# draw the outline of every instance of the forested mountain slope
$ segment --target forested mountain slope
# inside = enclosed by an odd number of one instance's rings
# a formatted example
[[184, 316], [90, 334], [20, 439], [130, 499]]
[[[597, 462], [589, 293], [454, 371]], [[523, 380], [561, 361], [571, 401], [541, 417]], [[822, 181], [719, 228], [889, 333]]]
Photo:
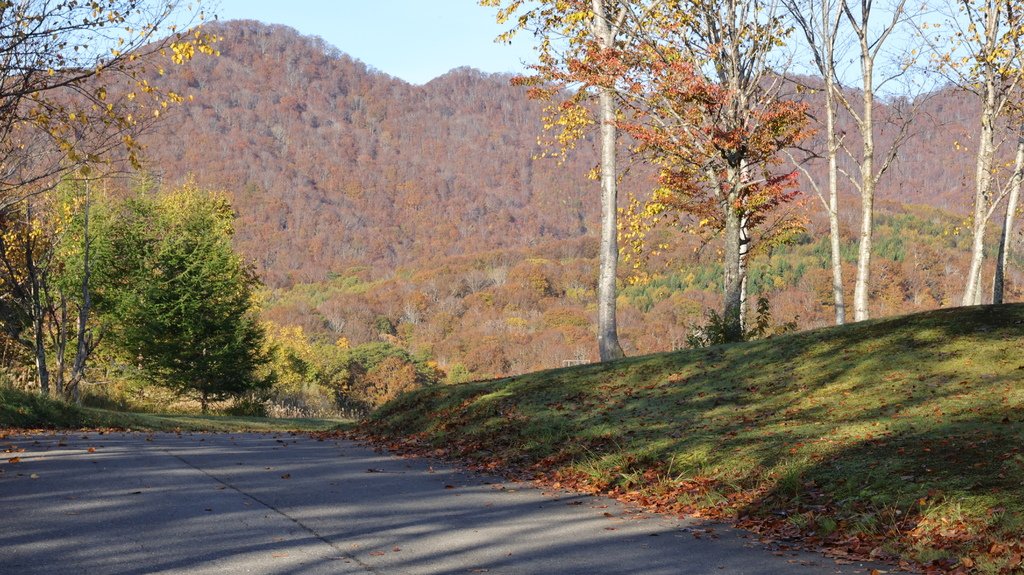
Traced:
[[[235, 246], [253, 260], [269, 291], [263, 317], [277, 325], [302, 328], [301, 339], [350, 345], [388, 340], [433, 361], [446, 371], [472, 377], [518, 373], [592, 358], [597, 258], [598, 184], [585, 176], [597, 164], [592, 142], [583, 142], [563, 163], [539, 156], [543, 105], [531, 101], [505, 77], [460, 68], [419, 87], [371, 69], [315, 38], [304, 37], [289, 28], [246, 21], [218, 23], [220, 57], [199, 59], [168, 74], [167, 82], [195, 98], [148, 137], [147, 170], [170, 184], [194, 175], [200, 185], [226, 190], [239, 216]], [[971, 201], [973, 148], [966, 134], [976, 115], [962, 95], [939, 91], [923, 101], [910, 138], [879, 188], [871, 314], [881, 316], [955, 305], [962, 292], [969, 237], [958, 233]], [[685, 344], [687, 334], [721, 303], [718, 247], [669, 228], [651, 232], [674, 247], [649, 263], [651, 282], [625, 286], [619, 298], [619, 330], [628, 354], [670, 350]], [[751, 291], [769, 296], [775, 323], [794, 321], [801, 328], [825, 325], [832, 319], [827, 230], [820, 204], [805, 180], [803, 209], [809, 229], [791, 244], [755, 255], [750, 266]], [[854, 189], [842, 185], [843, 252], [851, 296], [859, 204]], [[652, 169], [634, 161], [623, 181], [621, 201], [648, 193], [655, 185]], [[1008, 275], [1008, 301], [1021, 301], [1024, 280], [1020, 241]], [[896, 133], [893, 124], [883, 127], [876, 143], [881, 154]], [[847, 145], [856, 150], [856, 132], [845, 117]], [[895, 110], [880, 101], [876, 115], [886, 120]]]
[[528, 101], [520, 89], [511, 87], [507, 76], [489, 76], [470, 69], [457, 69], [418, 88], [369, 68], [315, 39], [301, 36], [291, 29], [240, 20], [219, 26], [221, 56], [194, 62], [170, 78], [196, 99], [149, 139], [148, 169], [174, 181], [192, 172], [200, 183], [228, 189], [240, 214], [238, 246], [255, 260], [265, 280], [272, 285], [317, 280], [353, 265], [395, 266], [429, 256], [460, 254], [494, 248], [530, 246], [538, 241], [583, 236], [596, 219], [597, 208], [584, 175], [595, 160], [587, 148], [562, 167], [553, 160], [536, 160], [541, 105]]
[[[414, 86], [369, 68], [316, 38], [302, 36], [290, 28], [247, 21], [218, 23], [220, 57], [198, 59], [179, 70], [168, 70], [171, 84], [196, 98], [148, 138], [148, 170], [174, 182], [193, 173], [200, 183], [228, 190], [240, 215], [238, 247], [255, 260], [264, 280], [274, 287], [324, 279], [352, 266], [367, 265], [388, 269], [443, 255], [457, 255], [503, 248], [526, 248], [541, 242], [589, 235], [597, 222], [596, 183], [584, 177], [597, 160], [591, 145], [585, 141], [563, 166], [552, 158], [539, 158], [542, 104], [527, 100], [522, 89], [510, 86], [508, 77], [459, 68], [422, 86]], [[955, 151], [953, 143], [972, 112], [955, 96], [941, 94], [929, 100], [910, 140], [880, 192], [882, 203], [917, 203], [965, 212], [972, 157], [969, 150]], [[625, 179], [624, 193], [644, 194], [653, 186], [650, 170], [639, 167]]]

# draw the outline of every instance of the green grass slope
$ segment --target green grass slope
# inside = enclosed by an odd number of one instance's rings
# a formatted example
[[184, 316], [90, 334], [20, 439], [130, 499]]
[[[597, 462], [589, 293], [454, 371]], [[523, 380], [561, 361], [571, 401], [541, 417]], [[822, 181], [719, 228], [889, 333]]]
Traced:
[[1024, 543], [1024, 304], [953, 309], [813, 331], [749, 343], [633, 358], [618, 362], [547, 371], [512, 378], [425, 389], [399, 398], [374, 414], [366, 429], [393, 447], [437, 450], [490, 467], [529, 472], [565, 486], [608, 493], [664, 510], [732, 518], [747, 527], [769, 533], [796, 536], [837, 553], [916, 562], [936, 570], [996, 573], [1020, 572]]
[[148, 431], [274, 432], [295, 431], [323, 431], [333, 429], [345, 422], [331, 420], [307, 419], [277, 419], [253, 417], [204, 416], [198, 415], [130, 413], [91, 408], [83, 408], [52, 400], [37, 395], [0, 387], [0, 429], [67, 429], [90, 428]]

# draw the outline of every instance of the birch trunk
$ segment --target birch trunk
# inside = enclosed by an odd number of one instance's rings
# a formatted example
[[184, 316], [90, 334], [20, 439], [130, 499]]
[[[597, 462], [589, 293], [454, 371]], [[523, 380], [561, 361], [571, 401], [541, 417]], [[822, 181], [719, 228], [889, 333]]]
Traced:
[[[735, 207], [736, 195], [734, 191], [724, 197], [723, 213], [725, 218], [724, 235], [724, 261], [723, 266], [724, 312], [723, 316], [726, 342], [742, 341], [742, 324], [743, 274], [741, 253], [742, 249], [742, 223], [740, 215]], [[729, 181], [734, 185], [738, 178], [738, 174], [730, 174]]]
[[861, 218], [856, 279], [854, 295], [854, 306], [855, 322], [869, 319], [870, 266], [873, 235], [873, 203], [877, 178], [874, 169], [873, 104], [874, 100], [873, 87], [873, 63], [866, 45], [866, 36], [861, 36], [862, 52], [863, 109], [860, 123], [862, 142], [862, 150], [860, 166]]
[[739, 328], [741, 334], [745, 333], [748, 325], [747, 318], [748, 274], [748, 259], [751, 239], [749, 233], [747, 222], [747, 218], [743, 217], [740, 222], [738, 256], [739, 260], [738, 267], [738, 271], [740, 279], [739, 314]]
[[[598, 337], [599, 355], [601, 362], [623, 358], [624, 354], [618, 339], [616, 320], [616, 282], [618, 257], [617, 234], [617, 187], [616, 150], [617, 136], [614, 92], [611, 87], [600, 88], [599, 99], [601, 162], [600, 168], [602, 213], [598, 291]], [[615, 35], [607, 8], [603, 0], [593, 0], [594, 34], [602, 48], [612, 48]]]
[[600, 94], [601, 130], [601, 191], [602, 215], [598, 293], [598, 341], [601, 362], [622, 358], [624, 354], [618, 340], [616, 320], [616, 277], [618, 256], [617, 233], [616, 129], [613, 96], [610, 89], [603, 89]]
[[1013, 175], [1005, 214], [1002, 227], [993, 285], [993, 304], [1002, 304], [1004, 297], [1005, 270], [1008, 262], [1011, 240], [1022, 181], [1024, 174], [1024, 134], [1022, 134], [1017, 144]]
[[[846, 313], [842, 264], [841, 243], [841, 234], [838, 215], [839, 210], [838, 199], [838, 173], [837, 158], [839, 147], [839, 139], [835, 132], [835, 105], [833, 93], [835, 86], [834, 82], [831, 78], [827, 78], [825, 91], [827, 152], [828, 158], [828, 211], [832, 277], [833, 298], [835, 309], [835, 319], [836, 325], [843, 325], [846, 321]], [[827, 73], [831, 77], [831, 70]]]
[[988, 204], [991, 193], [991, 176], [994, 148], [995, 87], [991, 82], [987, 82], [985, 99], [982, 114], [976, 165], [976, 184], [972, 230], [971, 259], [961, 305], [968, 306], [981, 304], [981, 274], [984, 257], [984, 239], [988, 213]]

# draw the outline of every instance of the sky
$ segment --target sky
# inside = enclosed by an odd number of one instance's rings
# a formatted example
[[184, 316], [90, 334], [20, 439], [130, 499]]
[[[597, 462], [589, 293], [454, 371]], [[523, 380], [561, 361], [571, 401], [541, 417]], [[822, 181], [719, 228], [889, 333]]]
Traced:
[[494, 39], [506, 28], [495, 23], [494, 9], [481, 7], [473, 0], [215, 0], [206, 4], [219, 20], [250, 19], [293, 27], [304, 35], [318, 36], [345, 53], [376, 69], [414, 84], [423, 84], [455, 67], [468, 66], [487, 72], [519, 72], [523, 70], [522, 62], [533, 58], [531, 37], [523, 36], [513, 41], [511, 45], [494, 43]]

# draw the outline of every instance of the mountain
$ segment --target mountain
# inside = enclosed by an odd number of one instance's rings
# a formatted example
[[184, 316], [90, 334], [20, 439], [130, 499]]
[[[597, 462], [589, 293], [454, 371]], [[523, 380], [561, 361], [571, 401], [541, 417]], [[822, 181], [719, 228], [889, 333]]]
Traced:
[[148, 138], [147, 169], [173, 183], [192, 173], [199, 183], [229, 191], [240, 216], [237, 246], [254, 259], [265, 281], [274, 286], [320, 280], [351, 267], [368, 265], [388, 269], [425, 258], [502, 248], [517, 248], [589, 234], [597, 218], [596, 183], [583, 177], [597, 160], [587, 144], [563, 166], [553, 159], [534, 159], [542, 150], [537, 146], [542, 105], [527, 100], [521, 89], [510, 86], [509, 77], [460, 68], [421, 86], [414, 86], [374, 70], [314, 38], [301, 36], [290, 28], [243, 20], [218, 24], [220, 58], [200, 58], [179, 70], [169, 71], [168, 85], [195, 97]]
[[[597, 183], [584, 177], [597, 162], [591, 141], [583, 142], [563, 165], [553, 158], [538, 158], [543, 104], [527, 100], [522, 89], [510, 86], [508, 77], [459, 68], [422, 86], [414, 86], [370, 68], [317, 38], [302, 36], [291, 28], [252, 21], [231, 21], [215, 24], [221, 57], [200, 58], [168, 73], [167, 85], [195, 97], [148, 138], [148, 170], [173, 183], [191, 174], [202, 184], [229, 191], [240, 216], [237, 246], [253, 259], [268, 285], [277, 286], [320, 280], [358, 265], [390, 270], [429, 258], [532, 245], [592, 235], [598, 219]], [[920, 203], [966, 215], [971, 196], [973, 158], [967, 135], [975, 115], [962, 94], [939, 92], [926, 99], [914, 131], [878, 192], [881, 207]], [[624, 198], [630, 193], [642, 194], [653, 187], [650, 170], [639, 167], [624, 181]], [[856, 197], [846, 185], [848, 221], [855, 223]], [[894, 134], [883, 126], [877, 149], [882, 150]], [[855, 147], [854, 128], [847, 118], [848, 144]], [[893, 110], [880, 101], [878, 115], [885, 119]], [[841, 167], [854, 171], [857, 166], [848, 160]]]
[[[516, 373], [592, 358], [599, 184], [585, 176], [597, 164], [593, 141], [585, 140], [563, 163], [543, 155], [539, 146], [544, 104], [531, 101], [505, 77], [459, 68], [422, 86], [414, 86], [367, 67], [316, 38], [302, 36], [290, 28], [247, 21], [216, 23], [221, 57], [200, 58], [168, 72], [165, 85], [193, 97], [147, 137], [147, 170], [169, 184], [194, 176], [199, 184], [228, 191], [238, 215], [236, 242], [271, 289], [264, 317], [281, 326], [300, 326], [309, 337], [356, 344], [394, 337], [410, 350], [435, 359], [446, 371], [460, 365], [474, 376]], [[968, 237], [955, 231], [968, 212], [973, 184], [973, 151], [968, 134], [976, 115], [965, 95], [946, 90], [924, 97], [912, 134], [879, 187], [871, 315], [889, 315], [952, 305], [960, 298]], [[619, 299], [619, 331], [628, 354], [675, 349], [720, 301], [718, 253], [674, 229], [661, 229], [657, 237], [676, 246], [651, 262], [652, 282], [625, 286]], [[755, 255], [750, 267], [750, 292], [768, 295], [776, 323], [794, 321], [800, 329], [831, 322], [827, 226], [810, 184], [802, 182], [810, 229], [792, 245]], [[842, 221], [849, 293], [852, 286], [859, 204], [854, 188], [843, 185]], [[623, 178], [621, 202], [654, 188], [653, 169], [637, 161]], [[1024, 298], [1024, 250], [1019, 247], [1008, 276], [1010, 302]], [[878, 102], [876, 114], [884, 122], [900, 112], [902, 102]], [[876, 146], [882, 151], [896, 134], [892, 125], [883, 127]], [[850, 118], [840, 118], [851, 150], [858, 144]], [[848, 172], [857, 168], [849, 159], [841, 164]], [[809, 171], [821, 174], [820, 162]]]

